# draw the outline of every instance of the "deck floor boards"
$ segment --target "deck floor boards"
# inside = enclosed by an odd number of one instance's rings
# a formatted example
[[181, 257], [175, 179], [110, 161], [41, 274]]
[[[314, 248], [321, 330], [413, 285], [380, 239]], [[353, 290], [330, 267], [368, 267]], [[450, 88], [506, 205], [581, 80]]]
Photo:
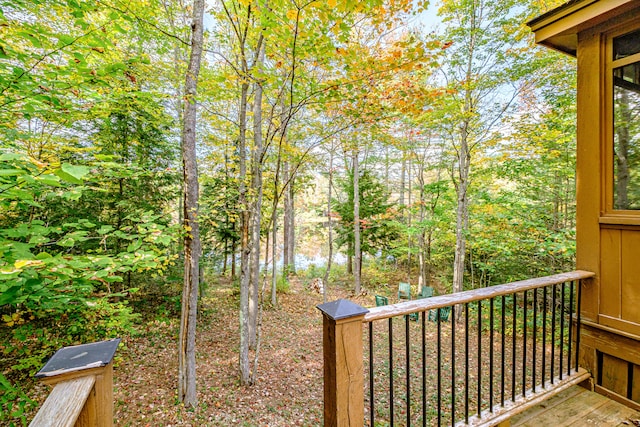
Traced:
[[589, 425], [594, 426], [640, 426], [640, 413], [622, 404], [601, 395], [578, 386], [573, 386], [542, 403], [516, 416], [511, 419], [511, 426], [530, 427], [552, 426], [557, 427], [576, 427]]

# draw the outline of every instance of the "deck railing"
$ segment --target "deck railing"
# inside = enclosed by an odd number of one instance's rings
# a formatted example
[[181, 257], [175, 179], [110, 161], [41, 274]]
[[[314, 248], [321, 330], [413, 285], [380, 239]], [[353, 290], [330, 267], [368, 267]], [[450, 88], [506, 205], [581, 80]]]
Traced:
[[[367, 309], [345, 300], [319, 305], [324, 314], [325, 410], [325, 425], [373, 426], [378, 425], [495, 425], [562, 390], [589, 378], [589, 374], [579, 367], [581, 289], [594, 274], [583, 270], [452, 294]], [[450, 309], [448, 320], [443, 314]]]

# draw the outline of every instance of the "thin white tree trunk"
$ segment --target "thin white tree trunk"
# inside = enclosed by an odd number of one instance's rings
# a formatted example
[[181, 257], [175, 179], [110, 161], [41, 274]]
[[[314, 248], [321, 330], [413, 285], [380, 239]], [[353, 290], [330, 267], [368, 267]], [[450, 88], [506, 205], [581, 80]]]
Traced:
[[330, 151], [329, 170], [327, 200], [328, 233], [328, 255], [327, 266], [323, 280], [323, 302], [327, 303], [327, 290], [330, 272], [332, 266], [333, 250], [333, 225], [331, 212], [332, 210], [332, 196], [333, 174], [333, 168], [334, 148], [333, 143]]
[[359, 183], [359, 167], [358, 150], [354, 148], [352, 160], [353, 168], [354, 212], [354, 259], [355, 263], [354, 268], [354, 290], [357, 296], [361, 291], [361, 267], [362, 261], [361, 246], [360, 223], [360, 206]]
[[248, 83], [241, 84], [241, 93], [239, 111], [239, 125], [240, 129], [239, 136], [239, 204], [242, 210], [240, 218], [240, 227], [241, 231], [240, 242], [241, 247], [240, 268], [240, 306], [239, 310], [240, 332], [240, 350], [239, 354], [240, 376], [241, 384], [246, 385], [250, 383], [249, 340], [249, 298], [250, 268], [249, 257], [251, 250], [249, 234], [250, 210], [248, 204], [247, 190], [245, 181], [246, 177], [246, 111], [247, 107]]
[[[249, 348], [255, 350], [257, 341], [257, 329], [259, 297], [260, 246], [261, 214], [263, 192], [262, 187], [262, 168], [263, 146], [262, 123], [262, 97], [263, 93], [261, 82], [256, 82], [254, 86], [253, 127], [253, 135], [254, 141], [252, 153], [251, 179], [251, 192], [254, 198], [252, 203], [251, 216], [251, 244], [252, 248], [251, 257], [251, 269], [249, 293]], [[265, 43], [260, 43], [260, 49], [256, 66], [259, 72], [262, 67], [264, 55]]]
[[195, 407], [197, 403], [196, 382], [196, 357], [195, 352], [199, 273], [199, 259], [201, 250], [197, 215], [198, 207], [198, 178], [196, 154], [197, 90], [197, 80], [199, 75], [203, 45], [203, 26], [204, 0], [194, 0], [190, 59], [185, 79], [185, 93], [186, 97], [182, 138], [182, 151], [184, 186], [184, 227], [185, 231], [184, 246], [184, 277], [179, 342], [178, 395], [180, 400], [188, 407]]

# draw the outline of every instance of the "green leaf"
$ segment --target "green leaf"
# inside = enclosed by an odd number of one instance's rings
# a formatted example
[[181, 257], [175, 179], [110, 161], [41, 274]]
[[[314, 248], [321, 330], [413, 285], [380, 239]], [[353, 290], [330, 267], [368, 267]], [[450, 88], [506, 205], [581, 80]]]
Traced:
[[21, 169], [0, 169], [0, 176], [13, 176], [24, 175], [25, 171]]
[[16, 302], [16, 298], [20, 292], [22, 287], [18, 286], [12, 286], [0, 293], [0, 306], [11, 304]]
[[83, 181], [74, 177], [74, 176], [67, 173], [60, 169], [54, 170], [54, 174], [60, 178], [62, 180], [69, 183], [76, 184], [81, 184], [84, 182]]
[[51, 186], [60, 187], [61, 185], [59, 178], [59, 177], [53, 175], [47, 174], [49, 175], [43, 175], [39, 177], [37, 177], [37, 180], [43, 184]]
[[61, 170], [79, 180], [81, 180], [90, 172], [90, 168], [84, 166], [74, 165], [63, 163], [61, 166]]
[[2, 161], [23, 160], [24, 156], [23, 155], [11, 152], [8, 152], [0, 154], [0, 161]]

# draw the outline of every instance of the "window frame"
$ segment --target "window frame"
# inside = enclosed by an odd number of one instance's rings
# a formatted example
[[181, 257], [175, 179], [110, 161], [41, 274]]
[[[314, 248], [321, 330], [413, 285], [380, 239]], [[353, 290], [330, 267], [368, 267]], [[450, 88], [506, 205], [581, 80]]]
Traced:
[[613, 58], [613, 42], [614, 38], [636, 31], [640, 30], [640, 22], [635, 21], [625, 24], [603, 34], [602, 65], [603, 79], [601, 80], [603, 86], [601, 91], [602, 97], [602, 142], [603, 162], [601, 166], [603, 171], [603, 193], [604, 197], [600, 222], [607, 224], [640, 225], [640, 210], [626, 209], [614, 209], [614, 202], [614, 104], [613, 100], [614, 94], [614, 82], [613, 75], [614, 69], [640, 61], [640, 52], [615, 60]]

